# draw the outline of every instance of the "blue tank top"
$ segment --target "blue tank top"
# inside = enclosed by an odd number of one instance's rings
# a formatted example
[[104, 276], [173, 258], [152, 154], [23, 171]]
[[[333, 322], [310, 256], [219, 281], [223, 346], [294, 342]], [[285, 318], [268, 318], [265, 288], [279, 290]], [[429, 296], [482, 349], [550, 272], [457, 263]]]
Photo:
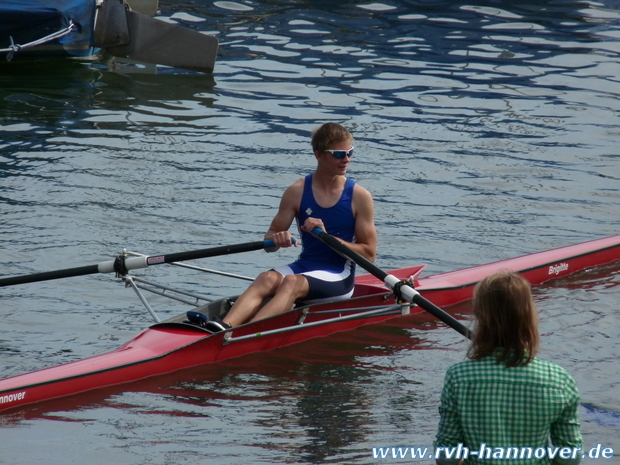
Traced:
[[355, 182], [347, 178], [343, 192], [337, 203], [329, 208], [323, 208], [315, 200], [312, 189], [312, 174], [305, 177], [303, 193], [297, 218], [297, 224], [302, 243], [302, 251], [296, 263], [302, 262], [307, 271], [314, 270], [323, 270], [337, 272], [342, 272], [347, 264], [352, 265], [351, 272], [355, 273], [355, 265], [308, 232], [302, 231], [300, 227], [308, 217], [318, 218], [322, 220], [328, 233], [333, 236], [348, 242], [355, 242], [355, 218], [352, 208], [352, 201]]

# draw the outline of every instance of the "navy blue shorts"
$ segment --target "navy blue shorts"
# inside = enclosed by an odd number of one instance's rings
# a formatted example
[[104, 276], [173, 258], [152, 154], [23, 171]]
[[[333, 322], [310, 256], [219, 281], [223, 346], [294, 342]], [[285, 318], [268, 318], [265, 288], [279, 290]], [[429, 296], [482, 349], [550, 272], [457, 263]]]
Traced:
[[309, 284], [309, 291], [307, 295], [299, 300], [304, 303], [313, 304], [337, 300], [344, 300], [352, 297], [355, 281], [354, 263], [347, 261], [343, 271], [338, 272], [322, 270], [305, 270], [303, 264], [296, 262], [289, 265], [280, 266], [272, 269], [285, 276], [292, 274], [300, 274], [306, 277]]

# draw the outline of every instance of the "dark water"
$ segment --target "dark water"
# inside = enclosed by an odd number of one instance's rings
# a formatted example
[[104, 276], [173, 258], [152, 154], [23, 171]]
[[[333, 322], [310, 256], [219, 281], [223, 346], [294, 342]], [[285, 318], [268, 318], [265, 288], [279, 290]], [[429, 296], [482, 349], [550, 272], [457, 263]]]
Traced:
[[[596, 2], [438, 2], [422, 1], [373, 3], [312, 1], [160, 2], [161, 16], [219, 37], [221, 49], [213, 76], [111, 63], [104, 56], [87, 63], [57, 61], [0, 63], [0, 275], [15, 275], [92, 264], [112, 258], [124, 248], [153, 255], [258, 240], [268, 226], [284, 188], [315, 167], [308, 139], [311, 129], [327, 120], [345, 123], [357, 140], [350, 175], [374, 194], [380, 243], [377, 264], [386, 269], [428, 262], [427, 275], [616, 234], [620, 232], [620, 63], [620, 1]], [[467, 345], [460, 335], [425, 316], [345, 333], [287, 348], [75, 397], [0, 416], [0, 464], [123, 464], [374, 463], [371, 447], [431, 445], [438, 422], [437, 408], [445, 369], [463, 358]], [[79, 359], [117, 347], [150, 323], [149, 316], [130, 290], [104, 275], [4, 288], [1, 292], [0, 369], [3, 377]], [[543, 338], [541, 356], [565, 366], [577, 380], [584, 402], [604, 412], [581, 409], [586, 449], [600, 443], [617, 451], [605, 464], [620, 463], [619, 287], [620, 265], [615, 264], [538, 288]], [[247, 283], [157, 266], [143, 274], [167, 284], [217, 296], [238, 293]], [[272, 264], [289, 262], [295, 253], [289, 250], [268, 255], [258, 252], [206, 260], [201, 265], [251, 276]], [[162, 318], [186, 309], [155, 297], [151, 302]], [[451, 310], [468, 319], [468, 304]]]

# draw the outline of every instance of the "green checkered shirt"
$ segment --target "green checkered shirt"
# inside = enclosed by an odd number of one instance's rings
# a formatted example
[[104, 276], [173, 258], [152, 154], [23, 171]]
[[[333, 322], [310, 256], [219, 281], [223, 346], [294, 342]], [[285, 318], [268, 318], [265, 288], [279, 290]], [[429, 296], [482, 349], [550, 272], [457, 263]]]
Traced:
[[[469, 455], [466, 464], [493, 465], [539, 465], [552, 463], [550, 458], [499, 459], [501, 452], [493, 460], [493, 453], [498, 446], [515, 448], [528, 447], [534, 449], [541, 447], [583, 447], [583, 443], [577, 413], [579, 394], [574, 380], [566, 370], [552, 363], [536, 359], [524, 366], [508, 368], [502, 363], [497, 365], [495, 356], [477, 360], [469, 360], [452, 365], [447, 372], [439, 409], [441, 417], [435, 447], [457, 447], [460, 443], [471, 451], [479, 451], [482, 443], [492, 450], [490, 458]], [[582, 454], [580, 450], [573, 459], [563, 459], [557, 454], [554, 461], [563, 465], [577, 464]], [[445, 464], [457, 463], [459, 461], [442, 458], [441, 462]]]

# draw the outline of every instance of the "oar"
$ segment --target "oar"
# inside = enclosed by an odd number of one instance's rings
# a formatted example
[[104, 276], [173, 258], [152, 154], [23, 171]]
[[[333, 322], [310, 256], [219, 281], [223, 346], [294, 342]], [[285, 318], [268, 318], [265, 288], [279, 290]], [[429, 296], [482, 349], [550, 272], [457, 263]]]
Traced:
[[116, 272], [124, 275], [130, 270], [144, 268], [154, 265], [238, 253], [271, 248], [275, 246], [272, 240], [265, 240], [239, 244], [182, 252], [153, 256], [128, 257], [122, 254], [114, 260], [105, 261], [98, 264], [54, 271], [4, 278], [0, 278], [0, 287], [50, 280], [94, 274]]
[[319, 228], [315, 228], [312, 233], [333, 249], [354, 262], [379, 279], [384, 282], [389, 289], [393, 290], [398, 297], [406, 301], [415, 303], [425, 310], [445, 323], [469, 339], [473, 336], [471, 331], [460, 322], [443, 310], [423, 297], [414, 289], [394, 276], [387, 273], [359, 254], [355, 252], [335, 238]]

